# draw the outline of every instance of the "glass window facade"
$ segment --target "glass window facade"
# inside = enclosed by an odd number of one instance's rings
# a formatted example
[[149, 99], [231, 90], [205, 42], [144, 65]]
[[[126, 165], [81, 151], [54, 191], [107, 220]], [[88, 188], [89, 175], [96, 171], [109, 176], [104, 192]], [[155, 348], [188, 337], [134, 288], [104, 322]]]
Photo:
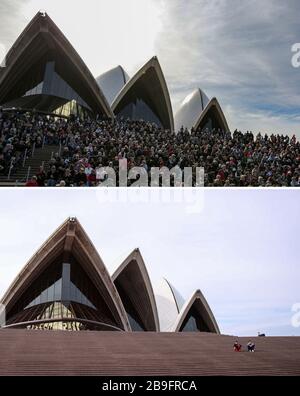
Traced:
[[51, 324], [55, 322], [60, 324], [61, 327], [63, 323], [79, 323], [84, 324], [79, 328], [83, 329], [87, 326], [98, 327], [105, 327], [114, 329], [117, 326], [111, 321], [100, 311], [77, 303], [57, 301], [55, 302], [47, 303], [28, 308], [20, 312], [12, 318], [7, 321], [7, 325], [15, 325], [15, 327], [29, 328], [33, 329], [36, 328], [40, 328], [44, 326], [48, 329], [51, 329]]
[[198, 128], [199, 131], [208, 129], [209, 131], [214, 130], [218, 130], [218, 129], [222, 130], [223, 128], [221, 120], [219, 114], [214, 109], [210, 109], [201, 122], [201, 123]]
[[47, 113], [53, 113], [59, 116], [67, 116], [74, 115], [83, 118], [91, 115], [92, 111], [86, 102], [65, 80], [57, 71], [55, 61], [44, 58], [39, 62], [33, 66], [18, 85], [13, 91], [13, 97], [4, 104], [4, 107], [12, 107], [30, 109]]
[[122, 117], [126, 119], [128, 118], [134, 120], [141, 120], [141, 119], [148, 122], [154, 123], [160, 127], [162, 127], [162, 123], [158, 117], [149, 105], [141, 98], [135, 98], [135, 99], [125, 105], [118, 111], [117, 115], [118, 119]]
[[72, 256], [69, 263], [62, 263], [62, 258], [60, 257], [45, 270], [30, 286], [13, 307], [7, 314], [7, 325], [36, 321], [47, 321], [56, 319], [60, 321], [67, 318], [77, 320], [86, 320], [117, 327], [117, 323], [100, 293], [98, 291], [93, 282], [76, 260]]
[[118, 280], [114, 282], [122, 301], [128, 317], [129, 323], [130, 321], [131, 329], [134, 331], [146, 331], [145, 327], [143, 323], [143, 322], [130, 298], [129, 294], [125, 291], [121, 284], [120, 280]]
[[199, 311], [193, 306], [190, 310], [183, 323], [180, 329], [180, 331], [185, 332], [198, 332], [196, 331], [203, 332], [210, 332], [209, 328], [203, 319]]

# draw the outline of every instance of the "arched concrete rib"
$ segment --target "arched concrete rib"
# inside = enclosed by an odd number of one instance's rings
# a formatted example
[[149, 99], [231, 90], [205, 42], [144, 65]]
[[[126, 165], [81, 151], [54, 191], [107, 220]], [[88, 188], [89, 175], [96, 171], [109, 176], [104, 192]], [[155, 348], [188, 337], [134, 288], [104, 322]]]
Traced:
[[220, 334], [220, 331], [218, 325], [214, 316], [205, 298], [200, 290], [196, 290], [193, 294], [190, 299], [186, 301], [185, 305], [183, 306], [173, 327], [173, 332], [179, 332], [183, 323], [187, 316], [191, 308], [194, 306], [206, 324], [210, 331], [210, 332]]
[[228, 132], [229, 130], [228, 124], [222, 109], [216, 97], [212, 98], [204, 109], [201, 113], [196, 123], [195, 124], [194, 129], [198, 129], [205, 116], [207, 115], [209, 111], [215, 111], [220, 120], [221, 128], [224, 131]]
[[[158, 58], [154, 56], [133, 76], [121, 90], [111, 105], [113, 111], [116, 115], [119, 106], [122, 101], [131, 90], [134, 89], [135, 84], [139, 83], [143, 79], [143, 83], [148, 88], [143, 91], [148, 94], [155, 105], [156, 109], [155, 110], [164, 128], [174, 131], [174, 125], [173, 112], [168, 89], [163, 72], [159, 63]], [[152, 81], [147, 75], [151, 76], [151, 78], [155, 78], [156, 81]], [[154, 70], [154, 77], [149, 73]], [[159, 89], [160, 95], [156, 94]]]
[[107, 305], [119, 328], [130, 332], [130, 327], [127, 316], [119, 295], [104, 264], [91, 241], [76, 218], [69, 218], [54, 232], [29, 261], [10, 286], [3, 298], [1, 302], [6, 308], [7, 313], [11, 309], [34, 280], [57, 258], [62, 255], [63, 259], [67, 261], [70, 255], [73, 255], [93, 281], [96, 288], [103, 298]]
[[[142, 321], [146, 331], [159, 331], [159, 322], [157, 308], [152, 286], [143, 258], [139, 249], [135, 249], [122, 263], [113, 274], [112, 277], [117, 289], [120, 288], [125, 291], [126, 298], [128, 298]], [[126, 301], [122, 301], [125, 308], [126, 308]]]
[[6, 66], [0, 74], [0, 103], [4, 103], [17, 98], [12, 96], [12, 91], [21, 80], [23, 75], [48, 51], [54, 53], [59, 52], [61, 58], [65, 59], [66, 68], [71, 68], [73, 75], [72, 79], [74, 84], [72, 87], [85, 100], [95, 113], [100, 113], [110, 118], [113, 118], [113, 114], [109, 105], [105, 97], [93, 76], [81, 58], [63, 34], [47, 14], [39, 12], [35, 16], [20, 35], [8, 53], [6, 59]]

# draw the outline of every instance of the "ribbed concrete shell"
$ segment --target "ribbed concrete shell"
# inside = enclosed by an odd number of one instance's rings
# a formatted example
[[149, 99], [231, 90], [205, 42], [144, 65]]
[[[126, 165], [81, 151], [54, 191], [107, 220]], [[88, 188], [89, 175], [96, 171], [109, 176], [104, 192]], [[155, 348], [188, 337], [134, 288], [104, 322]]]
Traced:
[[[201, 322], [197, 328], [188, 331], [203, 331], [215, 333], [219, 333], [218, 325], [203, 295], [198, 289], [183, 306], [183, 300], [179, 293], [168, 281], [164, 280], [160, 286], [156, 287], [155, 294], [142, 256], [139, 249], [135, 249], [121, 264], [111, 277], [104, 264], [88, 236], [76, 218], [69, 218], [53, 233], [28, 262], [13, 282], [0, 302], [5, 306], [7, 315], [6, 327], [49, 329], [48, 324], [59, 322], [67, 327], [52, 326], [50, 329], [59, 330], [111, 330], [164, 332], [181, 331], [185, 320], [196, 316]], [[60, 313], [51, 315], [57, 309]], [[51, 304], [51, 314], [47, 313]]]
[[206, 116], [210, 113], [224, 131], [229, 131], [229, 129], [225, 116], [217, 99], [215, 98], [209, 99], [206, 94], [202, 90], [198, 88], [190, 94], [184, 99], [175, 115], [175, 127], [177, 132], [183, 127], [191, 130], [192, 128], [196, 129], [204, 127], [203, 122]]
[[162, 279], [156, 283], [154, 288], [158, 311], [160, 324], [160, 328], [162, 332], [168, 332], [173, 331], [173, 327], [175, 322], [184, 303], [183, 299], [171, 284], [166, 279]]
[[93, 281], [94, 285], [102, 296], [116, 323], [119, 328], [126, 331], [130, 331], [130, 327], [125, 310], [121, 301], [118, 293], [104, 264], [92, 243], [76, 218], [70, 218], [59, 227], [42, 246], [29, 261], [13, 282], [4, 296], [1, 302], [6, 308], [7, 316], [18, 301], [30, 286], [35, 279], [58, 257], [62, 257], [64, 262], [68, 262], [71, 255], [79, 262], [89, 276]]
[[[60, 74], [66, 82], [66, 86], [78, 94], [91, 110], [94, 114], [98, 114], [110, 117], [114, 117], [110, 107], [91, 73], [81, 58], [63, 34], [47, 14], [39, 12], [31, 21], [16, 41], [8, 53], [6, 60], [6, 66], [0, 74], [0, 104], [11, 103], [15, 100], [19, 100], [22, 106], [26, 106], [24, 98], [24, 95], [28, 90], [26, 85], [31, 78], [34, 78], [33, 69], [40, 63], [42, 64], [48, 61], [55, 61], [55, 67], [60, 69]], [[64, 98], [57, 97], [57, 104]], [[34, 103], [40, 103], [32, 98]]]
[[104, 94], [110, 106], [112, 104], [115, 98], [124, 86], [130, 79], [130, 78], [126, 71], [120, 65], [102, 74], [96, 78], [97, 83]]
[[[160, 65], [157, 57], [153, 57], [133, 76], [121, 90], [118, 95], [114, 100], [112, 104], [112, 109], [117, 117], [126, 104], [127, 104], [141, 96], [143, 99], [152, 110], [160, 121], [163, 127], [172, 131], [174, 130], [174, 126], [173, 113], [168, 88]], [[149, 121], [146, 118], [145, 121]]]
[[208, 328], [208, 332], [220, 334], [220, 331], [214, 316], [205, 298], [200, 290], [196, 290], [193, 294], [190, 299], [186, 301], [185, 305], [183, 306], [173, 327], [173, 331], [177, 332], [181, 331], [182, 326], [189, 313], [191, 308], [195, 308], [199, 316], [205, 323]]
[[122, 263], [112, 276], [113, 281], [121, 297], [123, 304], [126, 310], [128, 302], [138, 317], [144, 330], [147, 331], [159, 331], [159, 322], [156, 304], [151, 282], [143, 258], [139, 249], [135, 249]]

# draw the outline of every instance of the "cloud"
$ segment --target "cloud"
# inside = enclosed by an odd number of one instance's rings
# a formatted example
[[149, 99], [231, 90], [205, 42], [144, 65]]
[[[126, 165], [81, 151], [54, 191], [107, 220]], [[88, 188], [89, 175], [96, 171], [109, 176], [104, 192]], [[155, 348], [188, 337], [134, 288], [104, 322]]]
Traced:
[[187, 3], [179, 0], [168, 1], [160, 0], [162, 8], [163, 29], [156, 42], [156, 48], [168, 80], [175, 110], [182, 99], [195, 88], [200, 86], [211, 96], [217, 96], [223, 105], [232, 127], [251, 129], [260, 127], [277, 131], [287, 132], [298, 131], [300, 137], [299, 114], [300, 91], [298, 87], [300, 82], [300, 69], [294, 69], [291, 64], [291, 45], [300, 41], [300, 28], [298, 22], [300, 3], [294, 0], [283, 3], [279, 0], [252, 1], [218, 0], [191, 0]]
[[0, 0], [0, 43], [8, 48], [16, 39], [20, 33], [20, 26], [25, 27], [26, 23], [26, 19], [23, 15], [23, 9], [29, 2], [29, 0]]

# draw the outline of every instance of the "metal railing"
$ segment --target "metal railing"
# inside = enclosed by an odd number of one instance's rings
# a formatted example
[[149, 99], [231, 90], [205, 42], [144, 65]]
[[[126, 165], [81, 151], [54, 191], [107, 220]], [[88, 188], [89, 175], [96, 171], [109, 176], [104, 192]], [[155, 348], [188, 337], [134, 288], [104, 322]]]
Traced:
[[[21, 156], [17, 161], [15, 157], [11, 158], [10, 164], [9, 164], [7, 176], [7, 180], [11, 180], [12, 174], [17, 170], [20, 168], [26, 168], [26, 161], [34, 157], [36, 150], [36, 144], [34, 141], [31, 148], [31, 153], [29, 148], [26, 148], [22, 156]], [[47, 144], [48, 144], [46, 140], [46, 136], [44, 136], [42, 142], [41, 149], [44, 149]], [[61, 156], [63, 148], [64, 145], [60, 141], [59, 146], [58, 155]], [[31, 169], [30, 165], [27, 170], [26, 179], [26, 183], [29, 179]], [[51, 159], [53, 159], [56, 152], [52, 151], [51, 154]], [[44, 171], [45, 168], [45, 161], [43, 161], [41, 166]], [[26, 178], [24, 177], [23, 181]]]
[[27, 171], [26, 182], [27, 183], [29, 179], [31, 167], [29, 166]]
[[36, 143], [34, 141], [32, 148], [32, 155], [30, 156], [34, 157], [35, 147], [36, 147]]
[[8, 176], [7, 180], [10, 180], [11, 173], [13, 168], [13, 164], [14, 158], [12, 158], [10, 163]]
[[28, 149], [26, 147], [23, 160], [23, 164], [22, 165], [24, 169], [25, 166], [25, 161], [26, 163]]

